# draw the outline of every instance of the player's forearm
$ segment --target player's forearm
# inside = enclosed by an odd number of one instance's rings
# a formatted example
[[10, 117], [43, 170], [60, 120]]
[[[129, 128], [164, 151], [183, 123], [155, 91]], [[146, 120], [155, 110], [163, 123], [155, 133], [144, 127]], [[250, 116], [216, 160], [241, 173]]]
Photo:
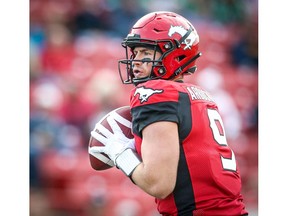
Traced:
[[[150, 160], [143, 158], [144, 160], [142, 161], [136, 152], [131, 149], [127, 149], [120, 154], [116, 159], [116, 166], [124, 172], [127, 176], [131, 178], [134, 183], [139, 186], [142, 190], [151, 195], [157, 198], [164, 199], [170, 194], [171, 194], [175, 186], [176, 181], [177, 163], [173, 166], [173, 160], [168, 158], [165, 160], [151, 160], [150, 156]], [[163, 158], [160, 155], [158, 158], [159, 159]], [[164, 163], [167, 166], [163, 166]]]
[[143, 190], [154, 197], [162, 199], [167, 197], [168, 195], [172, 193], [175, 187], [176, 181], [177, 170], [179, 158], [179, 151], [178, 128], [176, 123], [170, 122], [157, 122], [150, 125], [143, 130], [143, 136], [141, 148], [142, 163], [136, 168], [132, 174], [132, 178], [135, 183]]
[[[147, 167], [142, 161], [142, 163], [138, 165], [132, 174], [131, 178], [132, 178], [133, 182], [144, 191], [154, 197], [161, 199], [163, 199], [173, 192], [175, 186], [176, 180], [176, 175], [174, 178], [172, 174], [171, 175], [167, 175], [167, 171], [162, 170], [164, 169], [158, 170], [154, 168], [150, 169], [148, 165]], [[169, 178], [166, 177], [169, 176]]]

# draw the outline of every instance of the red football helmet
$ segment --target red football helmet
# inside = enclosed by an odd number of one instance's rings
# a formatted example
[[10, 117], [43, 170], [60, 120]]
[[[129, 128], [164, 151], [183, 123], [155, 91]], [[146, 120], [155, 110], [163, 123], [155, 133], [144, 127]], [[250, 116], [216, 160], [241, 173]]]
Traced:
[[[171, 80], [182, 74], [190, 74], [196, 72], [196, 59], [202, 55], [198, 51], [199, 37], [196, 30], [188, 20], [181, 16], [172, 12], [160, 11], [158, 12], [153, 12], [146, 15], [141, 18], [135, 23], [127, 37], [123, 40], [122, 45], [126, 50], [126, 59], [122, 59], [118, 61], [118, 66], [121, 79], [124, 84], [136, 84], [152, 79], [162, 79]], [[160, 51], [163, 55], [158, 59], [143, 59], [142, 62], [148, 62], [152, 63], [152, 70], [150, 76], [148, 77], [138, 79], [134, 78], [132, 71], [132, 67], [134, 59], [133, 50], [136, 47], [148, 47], [153, 48], [155, 52]], [[122, 76], [127, 72], [127, 77], [125, 80]]]

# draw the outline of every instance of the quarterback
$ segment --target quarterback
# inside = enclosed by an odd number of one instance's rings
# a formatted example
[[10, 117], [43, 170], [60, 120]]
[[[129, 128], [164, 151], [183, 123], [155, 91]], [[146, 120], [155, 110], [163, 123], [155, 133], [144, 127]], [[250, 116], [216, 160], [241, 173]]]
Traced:
[[163, 215], [180, 216], [204, 215], [217, 216], [225, 216], [248, 215], [241, 192], [241, 179], [236, 157], [227, 142], [224, 125], [216, 104], [208, 92], [198, 86], [184, 82], [185, 76], [193, 74], [196, 70], [196, 61], [202, 55], [199, 51], [199, 36], [195, 28], [187, 19], [173, 12], [160, 11], [147, 14], [136, 22], [122, 43], [126, 53], [126, 58], [118, 61], [121, 80], [125, 84], [132, 84], [136, 87], [130, 93], [130, 105], [132, 117], [132, 126], [134, 137], [134, 147], [123, 142], [116, 143], [122, 147], [113, 148], [117, 139], [111, 139], [111, 142], [99, 151], [106, 153], [123, 172], [141, 189], [155, 198], [159, 213]]

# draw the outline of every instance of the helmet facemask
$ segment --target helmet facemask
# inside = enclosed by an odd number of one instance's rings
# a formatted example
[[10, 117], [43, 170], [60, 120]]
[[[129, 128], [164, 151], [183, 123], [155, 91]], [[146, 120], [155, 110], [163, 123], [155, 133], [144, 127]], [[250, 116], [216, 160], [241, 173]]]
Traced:
[[[162, 61], [166, 54], [172, 50], [170, 49], [163, 53], [160, 47], [164, 42], [166, 44], [170, 41], [155, 41], [147, 39], [140, 39], [136, 36], [128, 36], [122, 43], [122, 45], [125, 49], [126, 59], [122, 59], [118, 61], [118, 68], [121, 80], [125, 84], [129, 84], [133, 83], [134, 85], [154, 79], [158, 79], [165, 75], [166, 71]], [[151, 63], [152, 67], [150, 75], [146, 77], [142, 78], [135, 78], [133, 72], [133, 62]], [[135, 60], [135, 55], [134, 57], [133, 51], [135, 47], [145, 47], [154, 51], [153, 59], [147, 58], [140, 60]], [[156, 60], [156, 52], [160, 52], [162, 54], [160, 58]], [[124, 76], [126, 72], [126, 80]]]

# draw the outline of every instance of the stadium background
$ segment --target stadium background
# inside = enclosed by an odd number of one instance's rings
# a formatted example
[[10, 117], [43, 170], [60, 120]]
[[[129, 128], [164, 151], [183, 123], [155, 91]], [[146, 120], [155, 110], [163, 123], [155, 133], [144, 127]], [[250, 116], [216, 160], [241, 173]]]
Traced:
[[185, 79], [200, 85], [210, 91], [215, 98], [223, 115], [229, 145], [233, 148], [239, 162], [243, 185], [242, 192], [251, 216], [258, 215], [258, 2], [254, 0], [224, 0], [220, 1], [184, 0], [179, 1], [165, 0], [120, 0], [30, 0], [30, 202], [30, 216], [72, 216], [109, 215], [122, 216], [126, 215], [149, 216], [157, 215], [154, 200], [135, 187], [122, 173], [115, 169], [103, 172], [94, 172], [90, 166], [87, 154], [87, 145], [90, 133], [96, 121], [107, 112], [115, 108], [129, 103], [128, 97], [131, 86], [122, 85], [118, 75], [117, 60], [125, 56], [120, 44], [135, 21], [148, 12], [156, 10], [169, 10], [177, 12], [190, 20], [200, 34], [200, 49], [203, 55], [198, 61], [198, 71], [192, 76]]

